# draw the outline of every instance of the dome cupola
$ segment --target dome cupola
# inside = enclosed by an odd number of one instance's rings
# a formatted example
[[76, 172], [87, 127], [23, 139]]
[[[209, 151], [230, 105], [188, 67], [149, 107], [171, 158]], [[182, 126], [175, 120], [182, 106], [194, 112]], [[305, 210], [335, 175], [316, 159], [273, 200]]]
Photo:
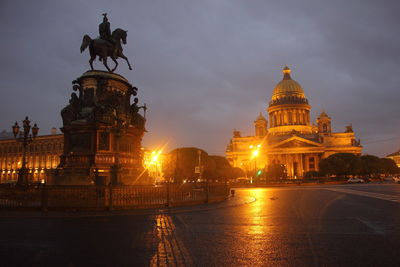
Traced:
[[282, 71], [283, 73], [283, 79], [275, 86], [270, 104], [270, 106], [273, 105], [296, 103], [308, 103], [308, 100], [307, 100], [303, 90], [299, 83], [298, 83], [290, 77], [291, 69], [287, 66], [285, 66]]
[[310, 114], [311, 108], [300, 84], [291, 78], [291, 70], [287, 65], [282, 69], [283, 74], [283, 78], [274, 88], [268, 110], [270, 126], [269, 132], [275, 134], [286, 134], [294, 130], [303, 133], [311, 133]]

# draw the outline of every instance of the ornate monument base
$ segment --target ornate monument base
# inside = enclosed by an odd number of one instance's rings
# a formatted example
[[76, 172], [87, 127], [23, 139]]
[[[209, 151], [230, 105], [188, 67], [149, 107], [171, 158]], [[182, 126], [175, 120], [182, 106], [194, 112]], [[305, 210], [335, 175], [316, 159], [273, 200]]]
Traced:
[[137, 97], [131, 105], [131, 96], [137, 96], [137, 88], [132, 86], [125, 78], [117, 74], [101, 71], [88, 71], [72, 83], [75, 92], [71, 94], [70, 104], [61, 111], [64, 125], [61, 129], [64, 134], [64, 148], [55, 182], [57, 184], [85, 185], [92, 184], [105, 185], [110, 184], [134, 184], [140, 181], [143, 174], [141, 142], [145, 131], [145, 118], [138, 113], [140, 108], [146, 109], [145, 105], [139, 108]]

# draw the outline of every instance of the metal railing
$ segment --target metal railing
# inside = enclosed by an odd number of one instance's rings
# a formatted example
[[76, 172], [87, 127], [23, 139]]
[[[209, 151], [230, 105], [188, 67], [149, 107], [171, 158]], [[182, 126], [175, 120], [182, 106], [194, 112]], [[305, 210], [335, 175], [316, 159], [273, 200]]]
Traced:
[[71, 186], [49, 185], [39, 185], [24, 187], [0, 187], [0, 208], [7, 209], [27, 208], [47, 210], [50, 209], [81, 209], [100, 210], [123, 209], [166, 207], [203, 203], [227, 199], [229, 192], [229, 188], [227, 184], [221, 183], [205, 184], [167, 184], [160, 186]]

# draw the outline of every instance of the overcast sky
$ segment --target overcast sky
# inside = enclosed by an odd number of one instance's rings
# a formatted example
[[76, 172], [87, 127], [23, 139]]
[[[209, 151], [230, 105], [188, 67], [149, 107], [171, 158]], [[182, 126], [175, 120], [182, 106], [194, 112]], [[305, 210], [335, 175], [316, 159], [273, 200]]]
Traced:
[[[281, 69], [286, 64], [292, 68], [292, 78], [301, 84], [312, 107], [312, 121], [323, 110], [331, 117], [335, 131], [344, 131], [345, 126], [352, 123], [355, 133], [364, 146], [363, 152], [382, 156], [400, 150], [400, 31], [400, 2], [395, 0], [325, 0], [281, 0], [210, 0], [74, 1], [40, 1], [1, 0], [0, 5], [0, 50], [2, 54], [0, 64], [0, 130], [9, 130], [16, 120], [20, 121], [27, 115], [40, 126], [40, 134], [50, 134], [50, 127], [62, 127], [60, 111], [68, 102], [71, 91], [71, 81], [89, 69], [87, 51], [80, 55], [79, 49], [84, 33], [96, 38], [102, 13], [107, 11], [112, 30], [118, 27], [128, 30], [128, 41], [123, 51], [133, 64], [134, 71], [130, 71], [121, 59], [117, 71], [139, 88], [139, 99], [149, 107], [147, 115], [147, 133], [144, 138], [144, 145], [152, 149], [169, 141], [168, 149], [184, 146], [200, 147], [212, 154], [223, 155], [234, 128], [242, 131], [242, 135], [254, 135], [253, 122], [260, 111], [267, 117], [266, 109], [275, 85], [282, 79]], [[103, 68], [96, 60], [95, 68]]]

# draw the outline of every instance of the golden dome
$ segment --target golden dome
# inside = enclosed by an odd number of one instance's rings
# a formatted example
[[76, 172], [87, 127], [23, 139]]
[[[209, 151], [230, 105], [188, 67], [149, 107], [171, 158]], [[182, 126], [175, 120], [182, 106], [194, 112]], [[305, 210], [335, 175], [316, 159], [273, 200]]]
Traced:
[[295, 81], [291, 79], [290, 75], [291, 69], [287, 66], [285, 66], [282, 71], [284, 75], [283, 79], [275, 86], [272, 96], [272, 101], [277, 100], [284, 97], [291, 96], [297, 97], [300, 98], [306, 98], [303, 90], [301, 86]]

